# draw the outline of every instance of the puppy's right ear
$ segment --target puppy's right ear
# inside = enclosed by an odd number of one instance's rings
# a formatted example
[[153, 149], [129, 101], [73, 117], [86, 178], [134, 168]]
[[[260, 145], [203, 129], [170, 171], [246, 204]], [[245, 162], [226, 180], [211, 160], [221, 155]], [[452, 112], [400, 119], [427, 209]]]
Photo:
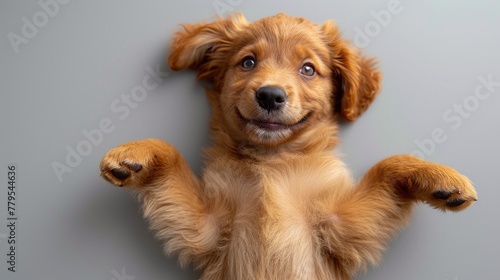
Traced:
[[227, 62], [228, 54], [230, 48], [240, 33], [249, 24], [242, 14], [237, 14], [233, 17], [229, 17], [225, 19], [219, 18], [219, 20], [211, 23], [186, 24], [182, 25], [183, 29], [176, 32], [173, 38], [170, 48], [170, 53], [168, 59], [168, 63], [171, 69], [175, 71], [186, 69], [190, 69], [198, 71], [198, 79], [206, 79], [214, 81], [221, 79], [224, 72], [224, 66]]

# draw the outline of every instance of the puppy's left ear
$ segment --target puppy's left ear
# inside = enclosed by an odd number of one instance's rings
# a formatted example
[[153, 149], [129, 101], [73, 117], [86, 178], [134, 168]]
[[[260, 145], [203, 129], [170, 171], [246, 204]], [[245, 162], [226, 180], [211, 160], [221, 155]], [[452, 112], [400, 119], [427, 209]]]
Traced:
[[382, 74], [376, 67], [376, 63], [375, 59], [363, 56], [349, 45], [349, 43], [342, 39], [337, 26], [331, 21], [327, 21], [321, 27], [325, 40], [330, 49], [331, 57], [331, 64], [334, 71], [337, 76], [337, 80], [341, 81], [337, 87], [337, 94], [334, 96], [336, 105], [335, 108], [340, 111], [341, 116], [349, 121], [353, 121], [367, 109], [374, 99], [380, 89]]
[[231, 49], [231, 44], [235, 41], [239, 33], [249, 24], [242, 14], [237, 14], [233, 17], [221, 18], [214, 22], [191, 24], [186, 24], [182, 25], [183, 29], [176, 32], [173, 38], [170, 48], [170, 53], [168, 59], [168, 63], [171, 69], [175, 71], [186, 69], [198, 70], [198, 78], [202, 79], [215, 80], [221, 79], [224, 71], [223, 66], [227, 63], [228, 53]]

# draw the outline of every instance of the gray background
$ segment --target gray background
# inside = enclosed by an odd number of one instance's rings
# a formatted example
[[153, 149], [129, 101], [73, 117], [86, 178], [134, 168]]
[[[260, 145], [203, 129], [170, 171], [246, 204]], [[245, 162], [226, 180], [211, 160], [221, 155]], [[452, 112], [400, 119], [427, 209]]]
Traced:
[[[207, 20], [217, 14], [216, 1], [89, 1], [75, 0], [63, 5], [43, 24], [42, 7], [34, 0], [24, 1], [2, 1], [0, 5], [0, 91], [0, 140], [0, 279], [21, 279], [25, 280], [82, 279], [196, 279], [196, 272], [179, 268], [174, 257], [166, 257], [142, 220], [135, 200], [125, 191], [110, 186], [98, 177], [98, 163], [107, 150], [126, 141], [151, 137], [161, 138], [175, 144], [196, 171], [201, 168], [201, 148], [207, 144], [209, 109], [201, 85], [195, 81], [195, 73], [185, 72], [169, 75], [122, 119], [111, 106], [124, 95], [129, 95], [148, 73], [144, 68], [160, 66], [162, 71], [169, 72], [164, 62], [171, 35], [179, 23]], [[341, 153], [358, 178], [372, 165], [386, 156], [419, 150], [416, 142], [429, 138], [435, 129], [442, 129], [447, 138], [423, 156], [429, 160], [452, 166], [473, 179], [479, 194], [479, 202], [465, 212], [444, 214], [424, 205], [417, 206], [412, 224], [392, 241], [381, 265], [361, 274], [356, 279], [458, 280], [473, 279], [487, 280], [500, 279], [498, 264], [500, 260], [499, 190], [500, 142], [499, 122], [500, 86], [493, 87], [490, 96], [481, 101], [474, 97], [474, 90], [481, 85], [480, 76], [500, 82], [500, 1], [398, 1], [398, 11], [382, 24], [376, 22], [376, 14], [388, 7], [390, 0], [364, 1], [265, 1], [231, 0], [228, 8], [245, 14], [250, 21], [281, 12], [304, 17], [316, 22], [335, 19], [347, 37], [366, 49], [366, 53], [379, 57], [384, 76], [382, 92], [367, 113], [355, 123], [342, 125]], [[6, 226], [7, 166], [14, 162], [18, 168], [17, 204], [18, 273], [8, 273], [5, 260], [7, 251]], [[103, 137], [71, 172], [65, 173], [59, 182], [52, 166], [55, 161], [64, 164], [68, 146], [73, 149], [86, 138], [81, 131], [97, 129], [103, 119], [111, 120], [115, 130]], [[23, 17], [33, 23], [34, 14], [42, 27], [15, 51], [8, 37], [10, 31], [22, 37]], [[450, 110], [465, 102], [470, 110], [462, 116]], [[360, 42], [358, 31], [367, 29], [372, 37]]]

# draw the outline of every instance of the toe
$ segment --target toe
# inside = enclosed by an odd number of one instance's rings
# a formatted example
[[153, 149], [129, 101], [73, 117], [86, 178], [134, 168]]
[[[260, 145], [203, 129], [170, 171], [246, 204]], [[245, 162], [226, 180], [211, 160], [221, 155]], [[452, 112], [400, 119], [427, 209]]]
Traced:
[[140, 172], [138, 171], [142, 170], [143, 166], [141, 164], [137, 163], [131, 163], [123, 161], [122, 164], [126, 166], [131, 170], [135, 172]]
[[452, 193], [452, 192], [441, 190], [440, 190], [433, 193], [433, 197], [437, 199], [445, 200], [451, 197]]
[[112, 175], [116, 177], [116, 178], [120, 180], [124, 180], [131, 176], [130, 170], [129, 172], [128, 170], [121, 168], [115, 168], [111, 170]]
[[446, 202], [446, 205], [451, 208], [452, 208], [460, 206], [466, 202], [467, 201], [461, 198], [455, 197]]

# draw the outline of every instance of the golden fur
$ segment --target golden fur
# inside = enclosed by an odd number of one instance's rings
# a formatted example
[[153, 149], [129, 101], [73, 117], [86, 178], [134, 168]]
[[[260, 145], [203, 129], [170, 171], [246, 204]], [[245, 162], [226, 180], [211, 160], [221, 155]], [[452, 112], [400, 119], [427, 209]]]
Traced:
[[[317, 25], [304, 19], [280, 14], [249, 24], [241, 14], [209, 23], [189, 24], [175, 34], [168, 62], [172, 70], [191, 69], [198, 71], [199, 78], [211, 81], [214, 86], [206, 91], [214, 111], [210, 127], [214, 145], [206, 151], [206, 165], [201, 177], [196, 176], [176, 149], [164, 141], [151, 139], [127, 143], [110, 150], [101, 161], [101, 175], [115, 185], [133, 188], [142, 202], [144, 214], [159, 239], [163, 242], [165, 253], [177, 253], [181, 264], [193, 263], [203, 271], [201, 279], [351, 279], [358, 271], [379, 262], [387, 241], [409, 222], [413, 204], [423, 201], [438, 209], [457, 211], [466, 208], [476, 200], [477, 195], [469, 180], [451, 168], [421, 160], [409, 155], [399, 155], [384, 159], [371, 168], [359, 182], [354, 181], [343, 163], [332, 151], [338, 143], [336, 120], [340, 117], [353, 121], [369, 106], [380, 88], [381, 74], [372, 59], [362, 56], [344, 40], [332, 21]], [[283, 108], [274, 111], [261, 109], [256, 99], [256, 91], [265, 86], [279, 87], [287, 94]], [[241, 62], [247, 58], [256, 64], [246, 69]], [[315, 73], [308, 76], [309, 66], [314, 67]]]

